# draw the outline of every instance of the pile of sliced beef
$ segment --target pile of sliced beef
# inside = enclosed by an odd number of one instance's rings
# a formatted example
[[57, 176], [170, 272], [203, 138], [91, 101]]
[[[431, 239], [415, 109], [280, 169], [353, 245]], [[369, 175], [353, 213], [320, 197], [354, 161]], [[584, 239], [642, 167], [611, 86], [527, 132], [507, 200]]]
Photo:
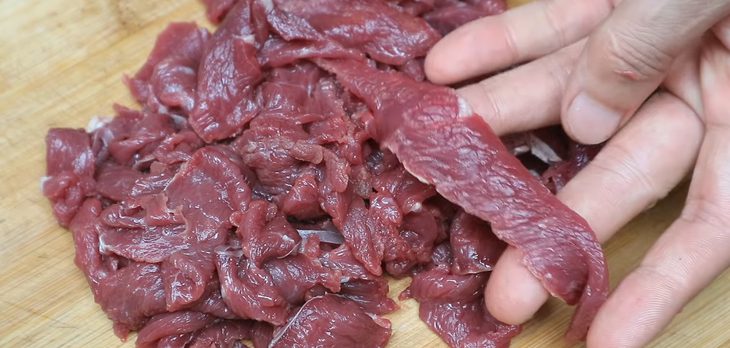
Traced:
[[232, 347], [252, 343], [254, 347], [384, 347], [392, 333], [390, 322], [382, 316], [399, 307], [388, 296], [387, 276], [414, 278], [411, 287], [400, 296], [419, 301], [421, 318], [451, 347], [504, 347], [521, 327], [500, 323], [485, 310], [483, 291], [491, 270], [507, 243], [523, 250], [526, 265], [551, 293], [578, 307], [568, 336], [581, 339], [607, 292], [606, 268], [601, 249], [587, 223], [552, 195], [595, 155], [595, 150], [572, 143], [555, 128], [500, 138], [452, 90], [424, 82], [423, 57], [442, 35], [472, 19], [505, 11], [504, 0], [205, 0], [210, 20], [220, 25], [213, 34], [193, 23], [172, 23], [159, 36], [146, 65], [125, 80], [141, 107], [134, 109], [116, 105], [114, 118], [93, 120], [87, 129], [51, 129], [47, 137], [47, 172], [43, 187], [59, 223], [73, 232], [77, 266], [84, 272], [96, 301], [114, 323], [115, 333], [122, 338], [136, 330], [138, 347]]

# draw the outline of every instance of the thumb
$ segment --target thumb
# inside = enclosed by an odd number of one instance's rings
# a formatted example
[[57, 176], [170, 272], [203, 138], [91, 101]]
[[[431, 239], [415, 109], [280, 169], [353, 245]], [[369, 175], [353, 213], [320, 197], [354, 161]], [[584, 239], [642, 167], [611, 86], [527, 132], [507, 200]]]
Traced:
[[661, 83], [676, 57], [689, 47], [699, 43], [702, 34], [727, 15], [730, 10], [730, 1], [724, 0], [633, 0], [621, 2], [611, 15], [590, 37], [568, 85], [562, 107], [562, 121], [567, 132], [579, 142], [593, 144], [605, 141], [624, 124]]

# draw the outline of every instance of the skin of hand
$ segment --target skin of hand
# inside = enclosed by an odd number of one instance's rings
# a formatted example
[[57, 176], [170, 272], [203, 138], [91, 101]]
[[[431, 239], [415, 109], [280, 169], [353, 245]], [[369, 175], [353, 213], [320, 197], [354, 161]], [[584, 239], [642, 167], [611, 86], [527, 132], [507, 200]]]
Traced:
[[[528, 130], [560, 122], [576, 140], [591, 143], [600, 142], [613, 135], [599, 155], [558, 193], [559, 198], [589, 221], [600, 241], [607, 241], [623, 225], [664, 196], [695, 167], [689, 194], [682, 214], [649, 251], [640, 265], [621, 282], [600, 310], [587, 336], [588, 347], [642, 347], [661, 331], [681, 308], [730, 264], [730, 127], [730, 29], [730, 20], [722, 20], [728, 1], [684, 1], [679, 7], [692, 18], [689, 25], [670, 11], [673, 1], [634, 0], [625, 2], [552, 0], [528, 4], [497, 16], [481, 19], [459, 28], [437, 44], [426, 59], [426, 73], [434, 83], [451, 83], [487, 73], [518, 63], [533, 60], [520, 66], [458, 90], [500, 135]], [[487, 307], [496, 318], [508, 323], [521, 323], [531, 318], [549, 296], [540, 283], [523, 265], [521, 252], [509, 246], [497, 264], [486, 289]], [[673, 25], [671, 43], [659, 44], [647, 39], [666, 40], [666, 32], [651, 32], [653, 25]], [[620, 109], [618, 124], [595, 119]], [[581, 94], [600, 101], [602, 111], [577, 98]], [[634, 28], [630, 37], [612, 33], [615, 26]], [[652, 13], [647, 3], [663, 8]], [[650, 12], [647, 17], [633, 15], [642, 10]], [[656, 20], [632, 24], [643, 17]], [[621, 40], [639, 40], [628, 45]], [[476, 44], [491, 39], [489, 44]]]

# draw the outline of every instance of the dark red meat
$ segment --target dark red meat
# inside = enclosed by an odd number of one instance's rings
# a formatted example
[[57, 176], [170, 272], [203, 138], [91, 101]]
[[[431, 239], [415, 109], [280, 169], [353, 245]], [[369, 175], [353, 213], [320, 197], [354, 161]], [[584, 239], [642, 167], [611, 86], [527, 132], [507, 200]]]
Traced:
[[255, 348], [266, 348], [271, 340], [271, 327], [265, 324], [247, 320], [218, 320], [213, 316], [192, 311], [179, 311], [171, 313], [160, 314], [151, 318], [147, 325], [139, 332], [136, 343], [136, 347], [197, 347], [201, 348], [218, 347], [236, 347], [241, 346], [241, 340], [252, 340]]
[[233, 311], [228, 307], [223, 299], [221, 292], [220, 282], [215, 279], [206, 284], [205, 292], [202, 297], [194, 306], [190, 307], [191, 310], [212, 315], [218, 318], [227, 319], [236, 319], [237, 317]]
[[53, 211], [57, 219], [62, 226], [68, 226], [87, 196], [93, 193], [94, 189], [95, 158], [91, 148], [90, 138], [83, 130], [63, 129], [51, 129], [46, 137], [47, 155], [47, 176], [43, 179], [42, 188], [44, 195], [50, 199], [53, 205]]
[[450, 236], [450, 242], [453, 252], [453, 260], [452, 273], [460, 275], [473, 274], [490, 271], [506, 246], [507, 245], [491, 233], [489, 225], [480, 219], [460, 211], [455, 217], [451, 225]]
[[342, 244], [342, 245], [324, 254], [320, 261], [329, 268], [340, 272], [342, 276], [345, 280], [354, 279], [365, 279], [363, 280], [375, 279], [373, 274], [367, 271], [363, 265], [355, 259], [347, 244]]
[[339, 294], [359, 304], [361, 308], [368, 312], [380, 315], [388, 314], [398, 309], [398, 305], [391, 299], [388, 296], [389, 287], [386, 279], [382, 278], [376, 278], [371, 280], [352, 279], [342, 284], [340, 293]]
[[551, 191], [556, 192], [562, 189], [571, 178], [573, 177], [591, 161], [602, 147], [602, 145], [593, 145], [571, 144], [570, 149], [567, 155], [567, 158], [552, 165], [542, 175], [542, 181]]
[[237, 134], [258, 113], [260, 106], [255, 96], [256, 86], [262, 77], [261, 69], [256, 56], [256, 28], [253, 23], [252, 7], [249, 1], [240, 1], [232, 9], [206, 46], [199, 68], [196, 103], [190, 118], [191, 125], [200, 136], [207, 142], [224, 139]]
[[426, 21], [443, 35], [468, 22], [481, 17], [499, 14], [507, 9], [506, 1], [502, 0], [471, 0], [467, 1], [449, 0], [437, 0], [433, 9], [427, 12], [422, 15]]
[[131, 168], [111, 163], [109, 163], [99, 167], [96, 176], [96, 190], [101, 196], [114, 201], [120, 201], [126, 199], [129, 195], [136, 182], [144, 177], [143, 173]]
[[562, 298], [568, 303], [579, 305], [567, 336], [574, 339], [584, 339], [589, 325], [608, 293], [608, 280], [605, 260], [601, 248], [587, 222], [557, 199], [512, 156], [484, 120], [470, 110], [469, 106], [450, 89], [417, 82], [399, 73], [380, 71], [355, 61], [319, 60], [321, 65], [338, 76], [341, 83], [353, 93], [363, 98], [374, 111], [377, 128], [377, 139], [396, 154], [407, 170], [424, 181], [435, 185], [438, 192], [470, 213], [490, 222], [494, 232], [499, 238], [520, 249], [525, 255], [524, 263], [551, 293]]
[[[230, 320], [218, 322], [201, 330], [196, 333], [191, 341], [190, 347], [198, 347], [202, 348], [215, 347], [234, 347], [243, 340], [250, 339], [259, 334], [260, 329], [257, 329], [258, 324], [252, 321]], [[254, 340], [255, 347], [259, 348], [267, 347], [267, 345], [256, 344]]]
[[115, 332], [121, 337], [126, 337], [129, 331], [141, 328], [149, 317], [165, 311], [165, 295], [159, 265], [144, 263], [129, 263], [124, 260], [114, 256], [104, 256], [99, 253], [99, 241], [96, 229], [96, 221], [101, 210], [101, 203], [95, 199], [87, 199], [80, 208], [78, 213], [70, 223], [69, 228], [73, 232], [76, 251], [76, 265], [84, 271], [88, 281], [92, 286], [92, 291], [96, 301], [114, 322]]
[[350, 49], [346, 48], [338, 42], [324, 35], [311, 26], [306, 20], [291, 13], [282, 11], [275, 7], [271, 7], [267, 12], [266, 18], [273, 31], [282, 38], [267, 40], [261, 51], [260, 58], [265, 64], [276, 67], [292, 63], [300, 59], [321, 57], [338, 58], [364, 59], [364, 55], [356, 49]]
[[195, 101], [195, 90], [197, 82], [197, 71], [202, 53], [209, 36], [207, 30], [198, 27], [193, 23], [172, 23], [159, 35], [154, 48], [144, 66], [131, 78], [127, 82], [132, 93], [139, 102], [147, 105], [154, 110], [165, 108], [177, 109], [187, 116], [192, 111]]
[[414, 297], [420, 303], [419, 312], [421, 318], [433, 330], [452, 347], [508, 347], [510, 339], [522, 331], [519, 326], [503, 324], [492, 317], [487, 311], [483, 300], [484, 286], [487, 280], [487, 275], [483, 273], [463, 276], [449, 274], [447, 267], [441, 266], [418, 274], [414, 277], [406, 295]]
[[277, 325], [281, 325], [285, 322], [290, 310], [290, 305], [276, 287], [270, 275], [264, 270], [256, 268], [253, 262], [240, 256], [241, 251], [229, 250], [218, 250], [216, 254], [216, 266], [221, 286], [221, 291], [224, 301], [239, 317], [265, 321]]
[[290, 225], [285, 216], [276, 213], [276, 206], [261, 200], [256, 200], [249, 205], [245, 212], [235, 212], [230, 217], [231, 221], [237, 226], [237, 234], [241, 241], [243, 254], [260, 268], [265, 262], [273, 258], [281, 258], [291, 254], [300, 242], [300, 237], [296, 230]]
[[303, 305], [287, 324], [274, 333], [274, 337], [270, 347], [293, 347], [385, 347], [391, 333], [390, 322], [383, 318], [372, 317], [362, 310], [356, 303], [336, 295], [326, 295], [313, 298]]
[[[341, 286], [341, 274], [323, 265], [314, 253], [319, 253], [319, 248], [318, 241], [314, 239], [314, 244], [309, 246], [312, 250], [289, 257], [270, 261], [265, 266], [279, 292], [286, 298], [289, 303], [299, 305], [303, 304], [305, 300], [312, 292], [323, 288], [335, 293], [340, 292]], [[309, 244], [311, 241], [307, 240], [305, 243]]]
[[440, 38], [439, 34], [424, 21], [401, 12], [382, 1], [354, 0], [320, 0], [308, 1], [286, 0], [275, 0], [276, 5], [285, 11], [305, 19], [315, 28], [323, 33], [328, 37], [347, 47], [352, 47], [360, 49], [368, 54], [374, 60], [388, 64], [401, 65], [412, 59], [425, 56], [429, 49]]
[[388, 277], [415, 277], [406, 294], [419, 300], [421, 318], [452, 347], [504, 347], [520, 328], [497, 322], [484, 308], [483, 290], [492, 266], [506, 245], [501, 239], [525, 251], [527, 264], [552, 293], [579, 305], [570, 337], [581, 337], [606, 292], [605, 267], [600, 249], [584, 221], [557, 201], [539, 181], [556, 191], [586, 164], [598, 149], [577, 146], [555, 127], [506, 137], [507, 149], [451, 90], [424, 82], [423, 58], [440, 35], [472, 19], [504, 10], [502, 0], [205, 0], [210, 20], [222, 23], [213, 35], [191, 23], [173, 23], [161, 33], [145, 65], [126, 81], [141, 110], [115, 105], [115, 117], [95, 119], [87, 130], [52, 129], [47, 136], [47, 174], [42, 187], [60, 224], [73, 232], [77, 264], [87, 279], [95, 299], [114, 324], [114, 331], [122, 338], [137, 329], [139, 347], [241, 347], [247, 339], [256, 347], [382, 347], [390, 340], [390, 322], [380, 317], [399, 308], [388, 296]]
[[245, 209], [251, 200], [251, 192], [247, 185], [238, 165], [239, 160], [233, 152], [224, 147], [206, 147], [196, 152], [167, 185], [166, 189], [168, 206], [171, 210], [181, 206], [181, 211], [188, 225], [188, 231], [194, 234], [198, 241], [223, 238], [223, 234], [232, 226], [228, 219], [233, 212]]
[[160, 340], [168, 336], [173, 336], [191, 333], [203, 328], [214, 320], [214, 317], [206, 314], [188, 311], [178, 311], [178, 312], [162, 314], [152, 317], [144, 328], [139, 331], [136, 343], [137, 347], [154, 347], [158, 346]]
[[351, 202], [345, 203], [349, 211], [340, 229], [348, 246], [352, 247], [351, 251], [355, 259], [359, 262], [363, 264], [367, 271], [376, 275], [381, 275], [382, 271], [380, 267], [383, 252], [382, 241], [376, 239], [374, 232], [367, 222], [367, 211], [364, 200], [355, 197]]
[[216, 24], [220, 23], [231, 8], [235, 4], [236, 0], [201, 0], [205, 5], [207, 9], [206, 14], [209, 20]]

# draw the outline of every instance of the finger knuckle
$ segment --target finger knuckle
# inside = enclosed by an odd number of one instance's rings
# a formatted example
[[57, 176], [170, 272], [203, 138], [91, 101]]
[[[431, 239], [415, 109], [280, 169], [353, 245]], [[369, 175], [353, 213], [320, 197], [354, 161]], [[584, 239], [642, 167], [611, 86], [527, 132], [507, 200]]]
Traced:
[[571, 64], [565, 64], [567, 54], [561, 52], [561, 54], [551, 56], [546, 60], [547, 70], [551, 76], [550, 80], [554, 85], [549, 87], [560, 92], [561, 98], [564, 92], [567, 88], [568, 80], [572, 72], [572, 68]]
[[687, 289], [689, 286], [689, 277], [686, 276], [687, 273], [673, 267], [668, 267], [664, 264], [660, 264], [658, 265], [643, 263], [633, 272], [638, 278], [643, 278], [649, 283], [654, 284], [656, 288], [654, 292], [654, 296], [665, 297], [658, 300], [665, 302], [668, 302], [672, 300], [672, 294], [676, 294], [683, 289]]
[[508, 120], [506, 118], [501, 105], [502, 105], [501, 101], [498, 97], [498, 94], [494, 91], [490, 81], [488, 79], [478, 83], [477, 85], [481, 91], [480, 95], [483, 96], [482, 100], [483, 110], [481, 110], [483, 116], [488, 118], [488, 120], [493, 127], [498, 126], [500, 127], [506, 124]]
[[562, 13], [561, 9], [559, 6], [559, 2], [554, 0], [543, 2], [544, 6], [544, 12], [545, 20], [552, 35], [556, 40], [557, 47], [564, 47], [568, 42], [568, 36], [564, 22], [560, 17]]
[[[521, 60], [522, 56], [521, 50], [519, 46], [516, 32], [516, 28], [514, 28], [511, 21], [507, 21], [509, 22], [505, 22], [504, 30], [504, 42], [507, 53], [510, 57], [510, 61], [516, 61]], [[484, 39], [480, 37], [479, 39]]]
[[684, 208], [677, 221], [684, 228], [692, 231], [693, 238], [682, 246], [685, 257], [684, 263], [688, 264], [692, 267], [698, 267], [707, 266], [706, 262], [714, 257], [716, 261], [720, 260], [724, 264], [730, 264], [730, 254], [726, 253], [730, 245], [730, 212], [727, 208], [727, 204], [721, 204], [712, 198], [690, 193], [685, 204]]
[[607, 31], [606, 38], [607, 44], [605, 47], [606, 51], [606, 57], [612, 70], [611, 73], [620, 79], [628, 80], [633, 82], [650, 81], [662, 76], [671, 63], [672, 57], [657, 46], [656, 41], [652, 34], [639, 30], [640, 33], [631, 32], [627, 30]]
[[689, 195], [686, 200], [685, 207], [680, 215], [679, 219], [689, 225], [702, 225], [710, 228], [711, 231], [715, 231], [715, 234], [724, 236], [730, 240], [730, 232], [727, 232], [730, 225], [730, 210], [724, 205], [719, 203], [715, 198], [699, 193]]
[[653, 176], [649, 175], [644, 168], [636, 158], [631, 150], [626, 148], [618, 142], [605, 148], [594, 161], [595, 166], [604, 173], [604, 174], [615, 187], [607, 188], [615, 192], [617, 186], [624, 190], [629, 190], [638, 191], [646, 202], [647, 208], [653, 205], [668, 194], [668, 190], [657, 183]]

